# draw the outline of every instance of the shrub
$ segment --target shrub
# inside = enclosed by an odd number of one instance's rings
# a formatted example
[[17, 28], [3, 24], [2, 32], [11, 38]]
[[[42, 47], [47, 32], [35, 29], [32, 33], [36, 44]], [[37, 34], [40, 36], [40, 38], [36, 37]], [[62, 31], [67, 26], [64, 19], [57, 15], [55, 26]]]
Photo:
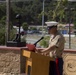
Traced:
[[3, 29], [0, 29], [0, 45], [5, 45], [5, 28], [1, 28]]
[[28, 29], [28, 25], [25, 21], [22, 25], [23, 30], [27, 31]]
[[49, 41], [50, 37], [48, 36], [47, 36], [40, 42], [40, 46], [44, 47], [44, 48], [48, 47], [49, 43]]

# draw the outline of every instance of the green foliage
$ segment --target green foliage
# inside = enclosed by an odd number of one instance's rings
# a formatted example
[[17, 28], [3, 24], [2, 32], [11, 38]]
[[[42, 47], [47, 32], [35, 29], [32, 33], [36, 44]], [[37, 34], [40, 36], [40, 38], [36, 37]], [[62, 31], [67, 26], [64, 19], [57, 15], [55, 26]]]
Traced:
[[[5, 28], [0, 28], [0, 45], [5, 45], [5, 39], [6, 41], [5, 37], [6, 39], [5, 34], [6, 33]], [[14, 30], [16, 29], [11, 29], [10, 36], [10, 40], [13, 40], [15, 36], [16, 31]]]
[[37, 30], [37, 28], [33, 27], [31, 27], [30, 30]]
[[[16, 17], [14, 16], [18, 13], [22, 14], [22, 20], [24, 23], [24, 21], [28, 23], [29, 25], [31, 24], [32, 26], [33, 24], [36, 25], [40, 24], [38, 25], [42, 24], [42, 13], [43, 15], [42, 8], [42, 3], [43, 5], [42, 0], [35, 0], [31, 1], [27, 1], [21, 2], [23, 1], [20, 2], [12, 3], [11, 7], [13, 8], [11, 8], [12, 12], [10, 12], [14, 15], [11, 17]], [[45, 0], [45, 14], [44, 12], [45, 17], [44, 15], [45, 19], [43, 20], [47, 21], [56, 20], [60, 22], [63, 22], [63, 18], [65, 20], [67, 20], [67, 14], [66, 14], [64, 9], [68, 6], [68, 0], [62, 0], [57, 2], [55, 1]], [[14, 20], [13, 18], [12, 20]], [[76, 8], [76, 5], [75, 6]]]
[[15, 32], [16, 34], [16, 29], [14, 29], [12, 28], [10, 32], [10, 40], [13, 40], [16, 35]]
[[25, 21], [22, 25], [23, 30], [28, 30], [28, 25]]
[[65, 8], [67, 8], [68, 2], [67, 0], [60, 0], [62, 1], [58, 1], [54, 11], [53, 12], [53, 19], [59, 21], [59, 22], [63, 22], [63, 17], [65, 19], [67, 14], [65, 12]]
[[48, 36], [47, 36], [41, 41], [40, 42], [40, 46], [44, 47], [44, 48], [48, 47], [49, 43], [49, 41], [50, 37]]
[[[67, 0], [63, 0], [56, 2], [58, 1], [45, 0], [45, 13], [43, 12], [42, 11], [42, 0], [34, 0], [32, 1], [14, 2], [11, 3], [11, 8], [10, 12], [11, 10], [10, 16], [11, 32], [11, 37], [10, 35], [11, 40], [14, 38], [15, 34], [14, 35], [15, 31], [16, 30], [12, 29], [12, 23], [13, 25], [16, 21], [16, 20], [15, 18], [18, 13], [22, 15], [22, 19], [21, 20], [23, 24], [22, 25], [24, 30], [27, 30], [28, 28], [28, 24], [31, 25], [41, 25], [42, 23], [42, 14], [44, 13], [45, 17], [45, 22], [48, 21], [55, 20], [62, 23], [68, 23], [68, 21], [69, 17], [73, 19], [73, 23], [75, 24], [75, 30], [76, 28], [76, 9], [74, 11], [68, 12], [70, 11], [65, 11], [65, 9], [66, 7], [71, 8], [69, 7], [74, 8], [76, 8], [76, 3], [76, 2], [68, 2]], [[4, 3], [0, 3], [0, 40], [1, 38], [0, 42], [0, 45], [5, 44], [5, 33], [6, 17], [6, 4]], [[45, 39], [41, 41], [41, 45], [47, 47], [48, 43], [48, 38], [45, 37]], [[70, 13], [71, 13], [71, 15], [67, 15]], [[40, 30], [42, 30], [41, 28]]]
[[6, 7], [5, 3], [3, 3], [1, 4], [0, 2], [0, 19], [4, 16], [6, 15]]
[[[10, 13], [11, 17], [11, 22], [15, 23], [13, 22], [15, 22], [15, 18], [16, 14], [20, 13], [22, 16], [22, 23], [25, 22], [26, 22], [30, 25], [36, 25], [40, 24], [38, 25], [42, 24], [42, 12], [43, 14], [42, 9], [42, 0], [35, 0], [31, 1], [25, 1], [21, 2], [23, 1], [19, 2], [15, 2], [11, 3], [11, 15]], [[55, 1], [45, 0], [45, 14], [44, 12], [45, 16], [45, 21], [57, 20], [59, 22], [63, 23], [67, 23], [68, 19], [68, 15], [67, 12], [69, 11], [65, 11], [65, 8], [68, 7], [72, 7], [76, 8], [76, 2], [71, 2], [73, 3], [68, 2], [68, 0], [63, 0]], [[6, 15], [5, 10], [6, 12], [5, 8], [6, 10], [5, 6], [5, 2], [4, 4], [0, 4], [0, 11], [1, 15], [0, 13], [0, 19], [2, 19], [2, 17]], [[73, 21], [75, 19], [76, 15], [76, 9], [74, 12], [72, 10], [71, 14], [72, 12]]]
[[0, 28], [0, 45], [4, 45], [5, 43], [5, 28]]
[[6, 16], [3, 16], [0, 21], [0, 23], [4, 26], [6, 23], [5, 24], [6, 20]]
[[76, 21], [74, 21], [74, 27], [76, 30]]
[[[27, 22], [30, 26], [30, 24], [33, 25], [33, 24], [36, 25], [40, 24], [38, 25], [42, 24], [42, 12], [43, 14], [42, 9], [42, 0], [34, 0], [32, 1], [25, 1], [21, 2], [23, 1], [19, 2], [15, 2], [11, 3], [11, 14], [10, 12], [11, 17], [9, 18], [11, 18], [11, 22], [14, 23], [15, 22], [15, 18], [16, 14], [20, 13], [22, 16], [22, 23], [25, 22]], [[67, 14], [68, 11], [63, 10], [67, 7], [72, 7], [76, 8], [76, 2], [71, 2], [71, 3], [67, 1], [69, 0], [61, 0], [57, 1], [45, 0], [45, 14], [44, 12], [45, 16], [45, 21], [58, 20], [56, 21], [63, 23], [61, 22], [65, 23], [63, 22], [67, 23], [68, 17], [68, 12]], [[0, 21], [6, 14], [6, 4], [5, 3], [1, 3], [0, 6]], [[71, 12], [72, 14], [73, 19], [75, 22], [76, 13], [76, 9], [73, 13], [73, 11]]]

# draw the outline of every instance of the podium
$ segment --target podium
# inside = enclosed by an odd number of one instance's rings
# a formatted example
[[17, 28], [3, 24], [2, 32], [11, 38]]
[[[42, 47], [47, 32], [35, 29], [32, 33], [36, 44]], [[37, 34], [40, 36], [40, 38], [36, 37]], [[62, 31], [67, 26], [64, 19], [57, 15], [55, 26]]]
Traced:
[[26, 67], [25, 65], [26, 72], [25, 70], [26, 74], [27, 75], [49, 75], [49, 69], [50, 61], [54, 61], [54, 59], [47, 56], [46, 56], [36, 53], [25, 50], [23, 50], [23, 56], [27, 57], [26, 58]]

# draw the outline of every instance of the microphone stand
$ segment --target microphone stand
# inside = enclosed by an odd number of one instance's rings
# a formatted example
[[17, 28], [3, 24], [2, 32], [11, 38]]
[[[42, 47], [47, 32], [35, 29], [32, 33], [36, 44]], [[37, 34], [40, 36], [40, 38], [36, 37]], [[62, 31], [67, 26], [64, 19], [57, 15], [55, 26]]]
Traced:
[[38, 41], [34, 43], [34, 44], [36, 48], [37, 43], [43, 39], [44, 39], [44, 36], [42, 36]]

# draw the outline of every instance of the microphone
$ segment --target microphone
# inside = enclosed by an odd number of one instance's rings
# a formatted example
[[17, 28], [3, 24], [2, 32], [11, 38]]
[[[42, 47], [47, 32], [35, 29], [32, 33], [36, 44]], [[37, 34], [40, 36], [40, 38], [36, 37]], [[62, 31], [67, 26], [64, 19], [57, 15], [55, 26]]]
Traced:
[[44, 39], [44, 36], [42, 36], [38, 41], [34, 43], [35, 47], [37, 43], [43, 39]]

